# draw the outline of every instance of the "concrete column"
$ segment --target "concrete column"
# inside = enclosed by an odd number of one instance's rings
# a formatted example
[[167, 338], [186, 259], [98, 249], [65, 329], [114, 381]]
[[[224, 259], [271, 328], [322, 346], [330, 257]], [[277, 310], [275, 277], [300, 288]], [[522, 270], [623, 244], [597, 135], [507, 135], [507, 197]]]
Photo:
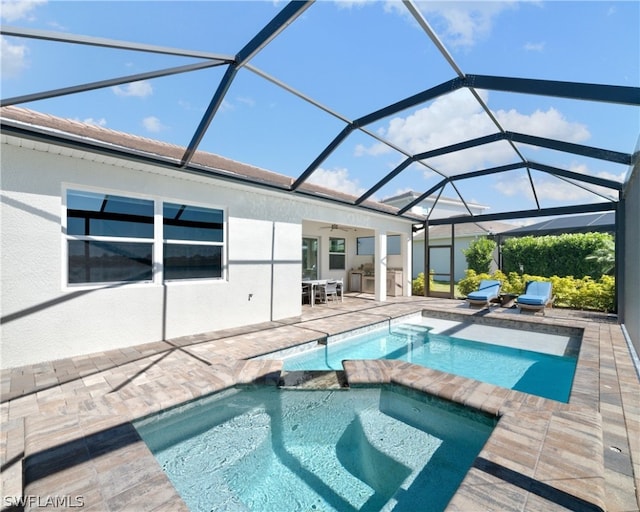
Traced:
[[387, 291], [387, 236], [386, 232], [382, 232], [375, 230], [375, 254], [374, 258], [375, 264], [375, 299], [378, 301], [386, 301]]
[[402, 270], [403, 268], [403, 296], [410, 297], [412, 294], [412, 250], [413, 246], [412, 239], [413, 237], [411, 232], [406, 234], [401, 235], [402, 243], [401, 247], [403, 260]]

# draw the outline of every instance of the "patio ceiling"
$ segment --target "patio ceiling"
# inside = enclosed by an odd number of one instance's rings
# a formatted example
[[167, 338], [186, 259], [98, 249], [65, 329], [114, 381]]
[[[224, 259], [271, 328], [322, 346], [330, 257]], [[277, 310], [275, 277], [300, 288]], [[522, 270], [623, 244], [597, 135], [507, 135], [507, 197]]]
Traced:
[[[331, 169], [348, 168], [340, 159], [356, 151], [393, 155], [384, 159], [367, 158], [360, 188], [348, 196], [336, 194], [336, 201], [357, 207], [371, 200], [381, 200], [409, 187], [420, 195], [394, 214], [414, 218], [410, 210], [428, 197], [435, 200], [434, 212], [440, 197], [458, 198], [469, 213], [466, 217], [433, 221], [437, 223], [510, 219], [595, 211], [615, 210], [628, 170], [639, 161], [636, 146], [640, 116], [640, 87], [567, 80], [572, 75], [591, 76], [570, 70], [563, 77], [525, 78], [503, 74], [467, 74], [429, 21], [423, 4], [406, 0], [400, 5], [412, 22], [411, 35], [404, 41], [390, 42], [393, 51], [378, 58], [379, 76], [386, 76], [389, 84], [358, 79], [357, 61], [353, 60], [354, 72], [335, 83], [336, 77], [323, 78], [324, 66], [333, 56], [318, 64], [316, 93], [303, 92], [291, 84], [297, 82], [295, 66], [307, 67], [300, 59], [313, 61], [326, 42], [310, 39], [310, 46], [296, 53], [298, 61], [292, 61], [293, 49], [287, 46], [287, 33], [302, 24], [307, 31], [314, 20], [314, 12], [329, 9], [328, 2], [290, 2], [269, 19], [259, 22], [252, 16], [234, 19], [245, 42], [220, 48], [186, 50], [168, 46], [27, 28], [2, 26], [3, 36], [57, 46], [61, 62], [74, 62], [74, 48], [121, 52], [126, 59], [133, 53], [147, 55], [152, 66], [177, 58], [181, 63], [123, 76], [110, 69], [99, 70], [100, 78], [45, 90], [25, 91], [1, 99], [1, 106], [17, 105], [54, 113], [61, 109], [61, 99], [105, 91], [127, 84], [181, 77], [179, 98], [186, 97], [189, 83], [207, 84], [210, 94], [203, 112], [189, 114], [193, 129], [186, 134], [181, 130], [168, 141], [185, 148], [176, 169], [189, 170], [197, 151], [213, 152], [292, 177], [291, 183], [280, 188], [291, 193], [310, 193], [303, 186]], [[519, 129], [518, 122], [508, 122], [509, 103], [522, 95], [531, 99], [531, 109], [566, 109], [576, 118], [595, 108], [609, 123], [626, 123], [635, 131], [612, 147], [609, 139], [598, 145], [598, 134], [593, 134], [594, 144], [579, 143], [564, 135], [549, 137]], [[246, 117], [246, 154], [227, 154], [225, 128], [228, 98], [235, 87], [265, 87], [287, 96], [300, 108], [296, 115], [289, 108], [272, 112], [270, 123], [282, 115], [284, 128], [274, 151], [260, 153], [261, 136], [268, 137], [269, 126], [253, 127], [264, 122], [264, 116]], [[453, 144], [394, 139], [391, 127], [402, 115], [404, 121], [445, 99], [461, 98], [474, 104], [470, 115], [485, 128], [476, 136], [465, 135]], [[494, 194], [491, 214], [473, 215], [467, 204], [476, 202], [475, 193], [495, 187], [497, 179], [525, 183], [527, 199], [514, 205], [504, 203], [505, 196]], [[373, 9], [370, 5], [360, 11], [336, 9], [336, 14], [351, 19], [352, 44], [365, 52], [371, 34], [366, 34], [367, 18]], [[393, 66], [394, 54], [415, 50], [416, 40], [420, 46], [415, 58], [415, 69], [400, 71]], [[352, 106], [340, 96], [342, 90], [359, 88], [375, 99]], [[500, 157], [495, 165], [483, 166], [476, 152], [499, 148]], [[566, 194], [565, 200], [548, 194], [554, 185], [578, 192]], [[273, 66], [265, 54], [293, 64], [290, 68]], [[276, 69], [270, 73], [260, 67], [261, 61]], [[638, 62], [629, 64], [637, 77]], [[509, 71], [508, 63], [494, 68]], [[567, 3], [579, 10], [582, 3]], [[419, 72], [421, 67], [429, 67], [429, 73]], [[319, 127], [311, 136], [309, 126]], [[257, 4], [240, 2], [244, 8]], [[346, 44], [341, 48], [351, 55]], [[321, 29], [330, 33], [332, 26]]]

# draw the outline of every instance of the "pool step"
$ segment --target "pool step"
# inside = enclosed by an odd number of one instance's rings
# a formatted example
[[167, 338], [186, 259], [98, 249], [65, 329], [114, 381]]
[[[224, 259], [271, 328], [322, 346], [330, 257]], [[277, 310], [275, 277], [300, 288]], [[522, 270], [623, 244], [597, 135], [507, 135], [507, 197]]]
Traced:
[[282, 372], [278, 386], [282, 388], [315, 389], [333, 389], [348, 388], [348, 383], [344, 371], [289, 371], [291, 372]]
[[417, 324], [399, 324], [394, 326], [391, 326], [390, 331], [392, 334], [396, 334], [410, 336], [423, 336], [429, 332], [432, 328], [431, 327]]

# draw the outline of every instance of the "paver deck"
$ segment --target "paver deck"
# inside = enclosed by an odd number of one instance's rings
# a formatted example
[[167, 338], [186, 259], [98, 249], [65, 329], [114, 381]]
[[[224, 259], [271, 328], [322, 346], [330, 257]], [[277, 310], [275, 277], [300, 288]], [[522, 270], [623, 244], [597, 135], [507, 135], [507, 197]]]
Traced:
[[[544, 315], [521, 314], [499, 307], [477, 311], [456, 300], [396, 297], [380, 303], [363, 294], [346, 296], [344, 302], [304, 308], [301, 317], [170, 340], [2, 371], [2, 389], [0, 451], [2, 466], [2, 511], [21, 499], [25, 510], [57, 509], [108, 511], [178, 511], [187, 509], [130, 422], [135, 419], [238, 384], [258, 382], [275, 385], [281, 377], [282, 363], [278, 360], [250, 358], [412, 313], [426, 311], [433, 315], [462, 315], [470, 321], [528, 325], [538, 329], [579, 328], [584, 334], [572, 393], [568, 405], [398, 361], [346, 361], [344, 374], [350, 386], [391, 383], [452, 400], [497, 415], [499, 423], [448, 507], [451, 511], [500, 510], [577, 510], [638, 511], [640, 479], [640, 384], [621, 328], [610, 315], [555, 309]], [[319, 379], [327, 385], [343, 385], [338, 379]]]

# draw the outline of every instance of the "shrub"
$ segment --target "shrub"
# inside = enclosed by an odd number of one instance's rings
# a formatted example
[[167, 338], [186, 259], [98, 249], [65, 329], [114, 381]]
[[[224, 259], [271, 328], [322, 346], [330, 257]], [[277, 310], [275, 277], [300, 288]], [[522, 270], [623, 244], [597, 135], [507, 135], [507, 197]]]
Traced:
[[466, 277], [458, 282], [458, 288], [465, 296], [477, 289], [481, 279], [494, 279], [502, 282], [501, 293], [523, 294], [527, 281], [551, 281], [553, 288], [554, 306], [581, 309], [603, 311], [608, 312], [614, 310], [615, 300], [615, 280], [612, 276], [604, 275], [595, 280], [589, 276], [578, 279], [571, 276], [563, 277], [553, 276], [549, 278], [512, 272], [507, 277], [502, 271], [496, 271], [492, 275], [485, 273], [478, 274], [472, 270], [466, 270]]
[[475, 270], [471, 269], [467, 269], [465, 272], [465, 278], [461, 279], [457, 284], [459, 292], [465, 296], [478, 288], [479, 284], [482, 279], [490, 279], [491, 277], [486, 273], [482, 273], [478, 274]]
[[508, 272], [526, 272], [534, 275], [548, 277], [573, 275], [581, 278], [587, 275], [598, 279], [603, 273], [603, 259], [588, 257], [594, 254], [602, 255], [613, 246], [613, 238], [611, 234], [605, 233], [579, 233], [553, 236], [511, 238], [506, 240], [502, 246], [503, 271]]
[[[424, 296], [425, 292], [425, 277], [423, 272], [418, 274], [417, 278], [412, 281], [412, 295], [417, 296]], [[433, 284], [433, 278], [430, 274], [430, 283]]]
[[603, 275], [597, 281], [588, 276], [578, 279], [572, 276], [564, 277], [552, 276], [550, 279], [553, 285], [553, 292], [556, 298], [554, 304], [557, 306], [578, 309], [595, 310], [608, 312], [614, 310], [615, 302], [615, 279], [611, 276]]
[[471, 242], [468, 248], [462, 250], [467, 262], [468, 268], [478, 273], [489, 273], [494, 251], [496, 247], [496, 242], [485, 237], [481, 238], [478, 238]]

